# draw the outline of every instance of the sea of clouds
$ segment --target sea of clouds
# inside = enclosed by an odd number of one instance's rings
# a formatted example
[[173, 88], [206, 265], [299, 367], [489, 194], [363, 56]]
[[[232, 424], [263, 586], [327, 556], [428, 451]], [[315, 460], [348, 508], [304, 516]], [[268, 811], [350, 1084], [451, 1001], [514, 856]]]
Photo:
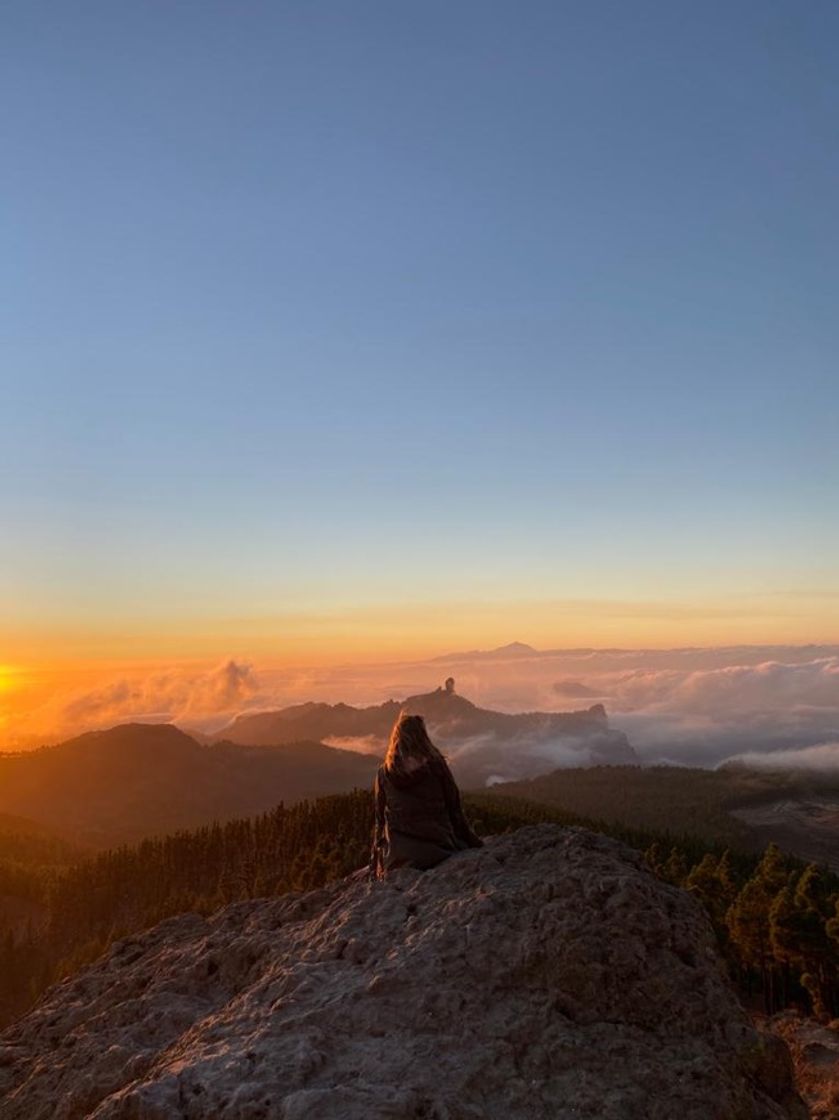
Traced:
[[[736, 758], [751, 765], [839, 768], [839, 646], [777, 646], [663, 650], [568, 650], [454, 654], [431, 661], [342, 666], [300, 670], [246, 664], [231, 659], [209, 668], [169, 668], [122, 675], [71, 693], [58, 693], [9, 732], [24, 746], [132, 720], [151, 722], [173, 721], [187, 730], [210, 732], [220, 730], [237, 715], [313, 700], [367, 705], [429, 691], [451, 674], [459, 693], [479, 705], [505, 711], [564, 711], [604, 703], [613, 727], [625, 731], [643, 762], [712, 767]], [[579, 765], [580, 752], [558, 742], [554, 753], [543, 743], [538, 747], [546, 764]], [[342, 744], [369, 751], [377, 746], [367, 741]]]
[[611, 725], [626, 732], [643, 763], [711, 767], [733, 760], [782, 767], [797, 766], [839, 768], [839, 647], [786, 646], [658, 650], [585, 650], [548, 652], [505, 659], [464, 658], [449, 663], [460, 691], [485, 704], [511, 710], [574, 708], [601, 702], [608, 709]]

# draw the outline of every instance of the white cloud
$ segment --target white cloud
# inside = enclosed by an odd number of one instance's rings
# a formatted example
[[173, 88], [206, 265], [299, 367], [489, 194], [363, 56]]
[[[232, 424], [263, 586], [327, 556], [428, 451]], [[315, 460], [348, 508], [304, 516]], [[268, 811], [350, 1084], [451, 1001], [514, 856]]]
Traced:
[[56, 694], [49, 702], [28, 716], [30, 725], [52, 738], [65, 737], [123, 722], [178, 722], [197, 727], [207, 722], [218, 722], [232, 711], [244, 709], [258, 697], [256, 678], [250, 666], [230, 659], [209, 670], [198, 672], [177, 669], [159, 670], [146, 675], [126, 676], [104, 682], [96, 688]]
[[799, 749], [764, 752], [751, 751], [736, 755], [724, 760], [722, 764], [737, 763], [752, 768], [777, 769], [804, 769], [824, 771], [839, 770], [839, 742], [828, 742]]
[[373, 734], [366, 736], [332, 736], [324, 737], [323, 743], [328, 746], [364, 754], [382, 755], [384, 745], [381, 739]]

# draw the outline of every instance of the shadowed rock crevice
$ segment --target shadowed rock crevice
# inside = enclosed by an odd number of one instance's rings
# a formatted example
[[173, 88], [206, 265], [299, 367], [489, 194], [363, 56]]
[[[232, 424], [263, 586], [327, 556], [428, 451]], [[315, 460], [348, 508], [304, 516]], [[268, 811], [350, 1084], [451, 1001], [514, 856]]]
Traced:
[[790, 1062], [784, 1044], [756, 1033], [723, 975], [706, 918], [692, 898], [650, 876], [637, 854], [610, 839], [581, 830], [539, 824], [492, 840], [425, 873], [404, 870], [382, 883], [345, 882], [308, 894], [231, 905], [207, 920], [187, 914], [116, 946], [106, 958], [50, 992], [35, 1010], [5, 1033], [0, 1059], [0, 1112], [5, 1120], [200, 1120], [296, 1120], [549, 1120], [798, 1120], [805, 1115], [791, 1088]]

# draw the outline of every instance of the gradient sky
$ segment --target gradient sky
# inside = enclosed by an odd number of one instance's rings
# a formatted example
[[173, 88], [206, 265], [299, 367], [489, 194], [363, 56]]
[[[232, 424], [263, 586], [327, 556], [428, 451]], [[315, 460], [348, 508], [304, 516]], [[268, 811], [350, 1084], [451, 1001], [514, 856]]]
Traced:
[[518, 639], [544, 644], [839, 640], [839, 375], [839, 137], [839, 7], [835, 2], [393, 3], [44, 2], [12, 0], [0, 12], [2, 134], [0, 580], [5, 662], [61, 657], [413, 652]]

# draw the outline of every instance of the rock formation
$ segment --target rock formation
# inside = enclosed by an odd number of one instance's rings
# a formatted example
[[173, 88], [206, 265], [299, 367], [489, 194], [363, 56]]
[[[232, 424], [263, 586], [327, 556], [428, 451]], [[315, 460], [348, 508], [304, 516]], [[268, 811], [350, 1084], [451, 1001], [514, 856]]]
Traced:
[[807, 1115], [792, 1090], [789, 1055], [781, 1040], [756, 1033], [724, 976], [707, 919], [693, 898], [654, 879], [636, 853], [610, 839], [581, 830], [539, 825], [491, 839], [484, 848], [462, 853], [429, 872], [401, 871], [381, 883], [347, 880], [315, 892], [230, 905], [208, 919], [189, 913], [115, 945], [106, 957], [51, 990], [34, 1010], [0, 1036], [0, 1115], [6, 1120], [521, 1120], [795, 1120]]
[[582, 766], [638, 764], [638, 756], [624, 733], [610, 727], [605, 708], [599, 702], [579, 711], [510, 713], [481, 708], [456, 692], [453, 678], [448, 678], [444, 686], [430, 692], [367, 707], [309, 702], [276, 711], [239, 716], [213, 739], [251, 745], [286, 743], [310, 738], [342, 745], [342, 741], [367, 740], [367, 748], [382, 755], [393, 723], [403, 709], [424, 717], [433, 739], [447, 756], [458, 781], [464, 788], [483, 787], [490, 778], [527, 778], [556, 768], [558, 753], [569, 763]]

